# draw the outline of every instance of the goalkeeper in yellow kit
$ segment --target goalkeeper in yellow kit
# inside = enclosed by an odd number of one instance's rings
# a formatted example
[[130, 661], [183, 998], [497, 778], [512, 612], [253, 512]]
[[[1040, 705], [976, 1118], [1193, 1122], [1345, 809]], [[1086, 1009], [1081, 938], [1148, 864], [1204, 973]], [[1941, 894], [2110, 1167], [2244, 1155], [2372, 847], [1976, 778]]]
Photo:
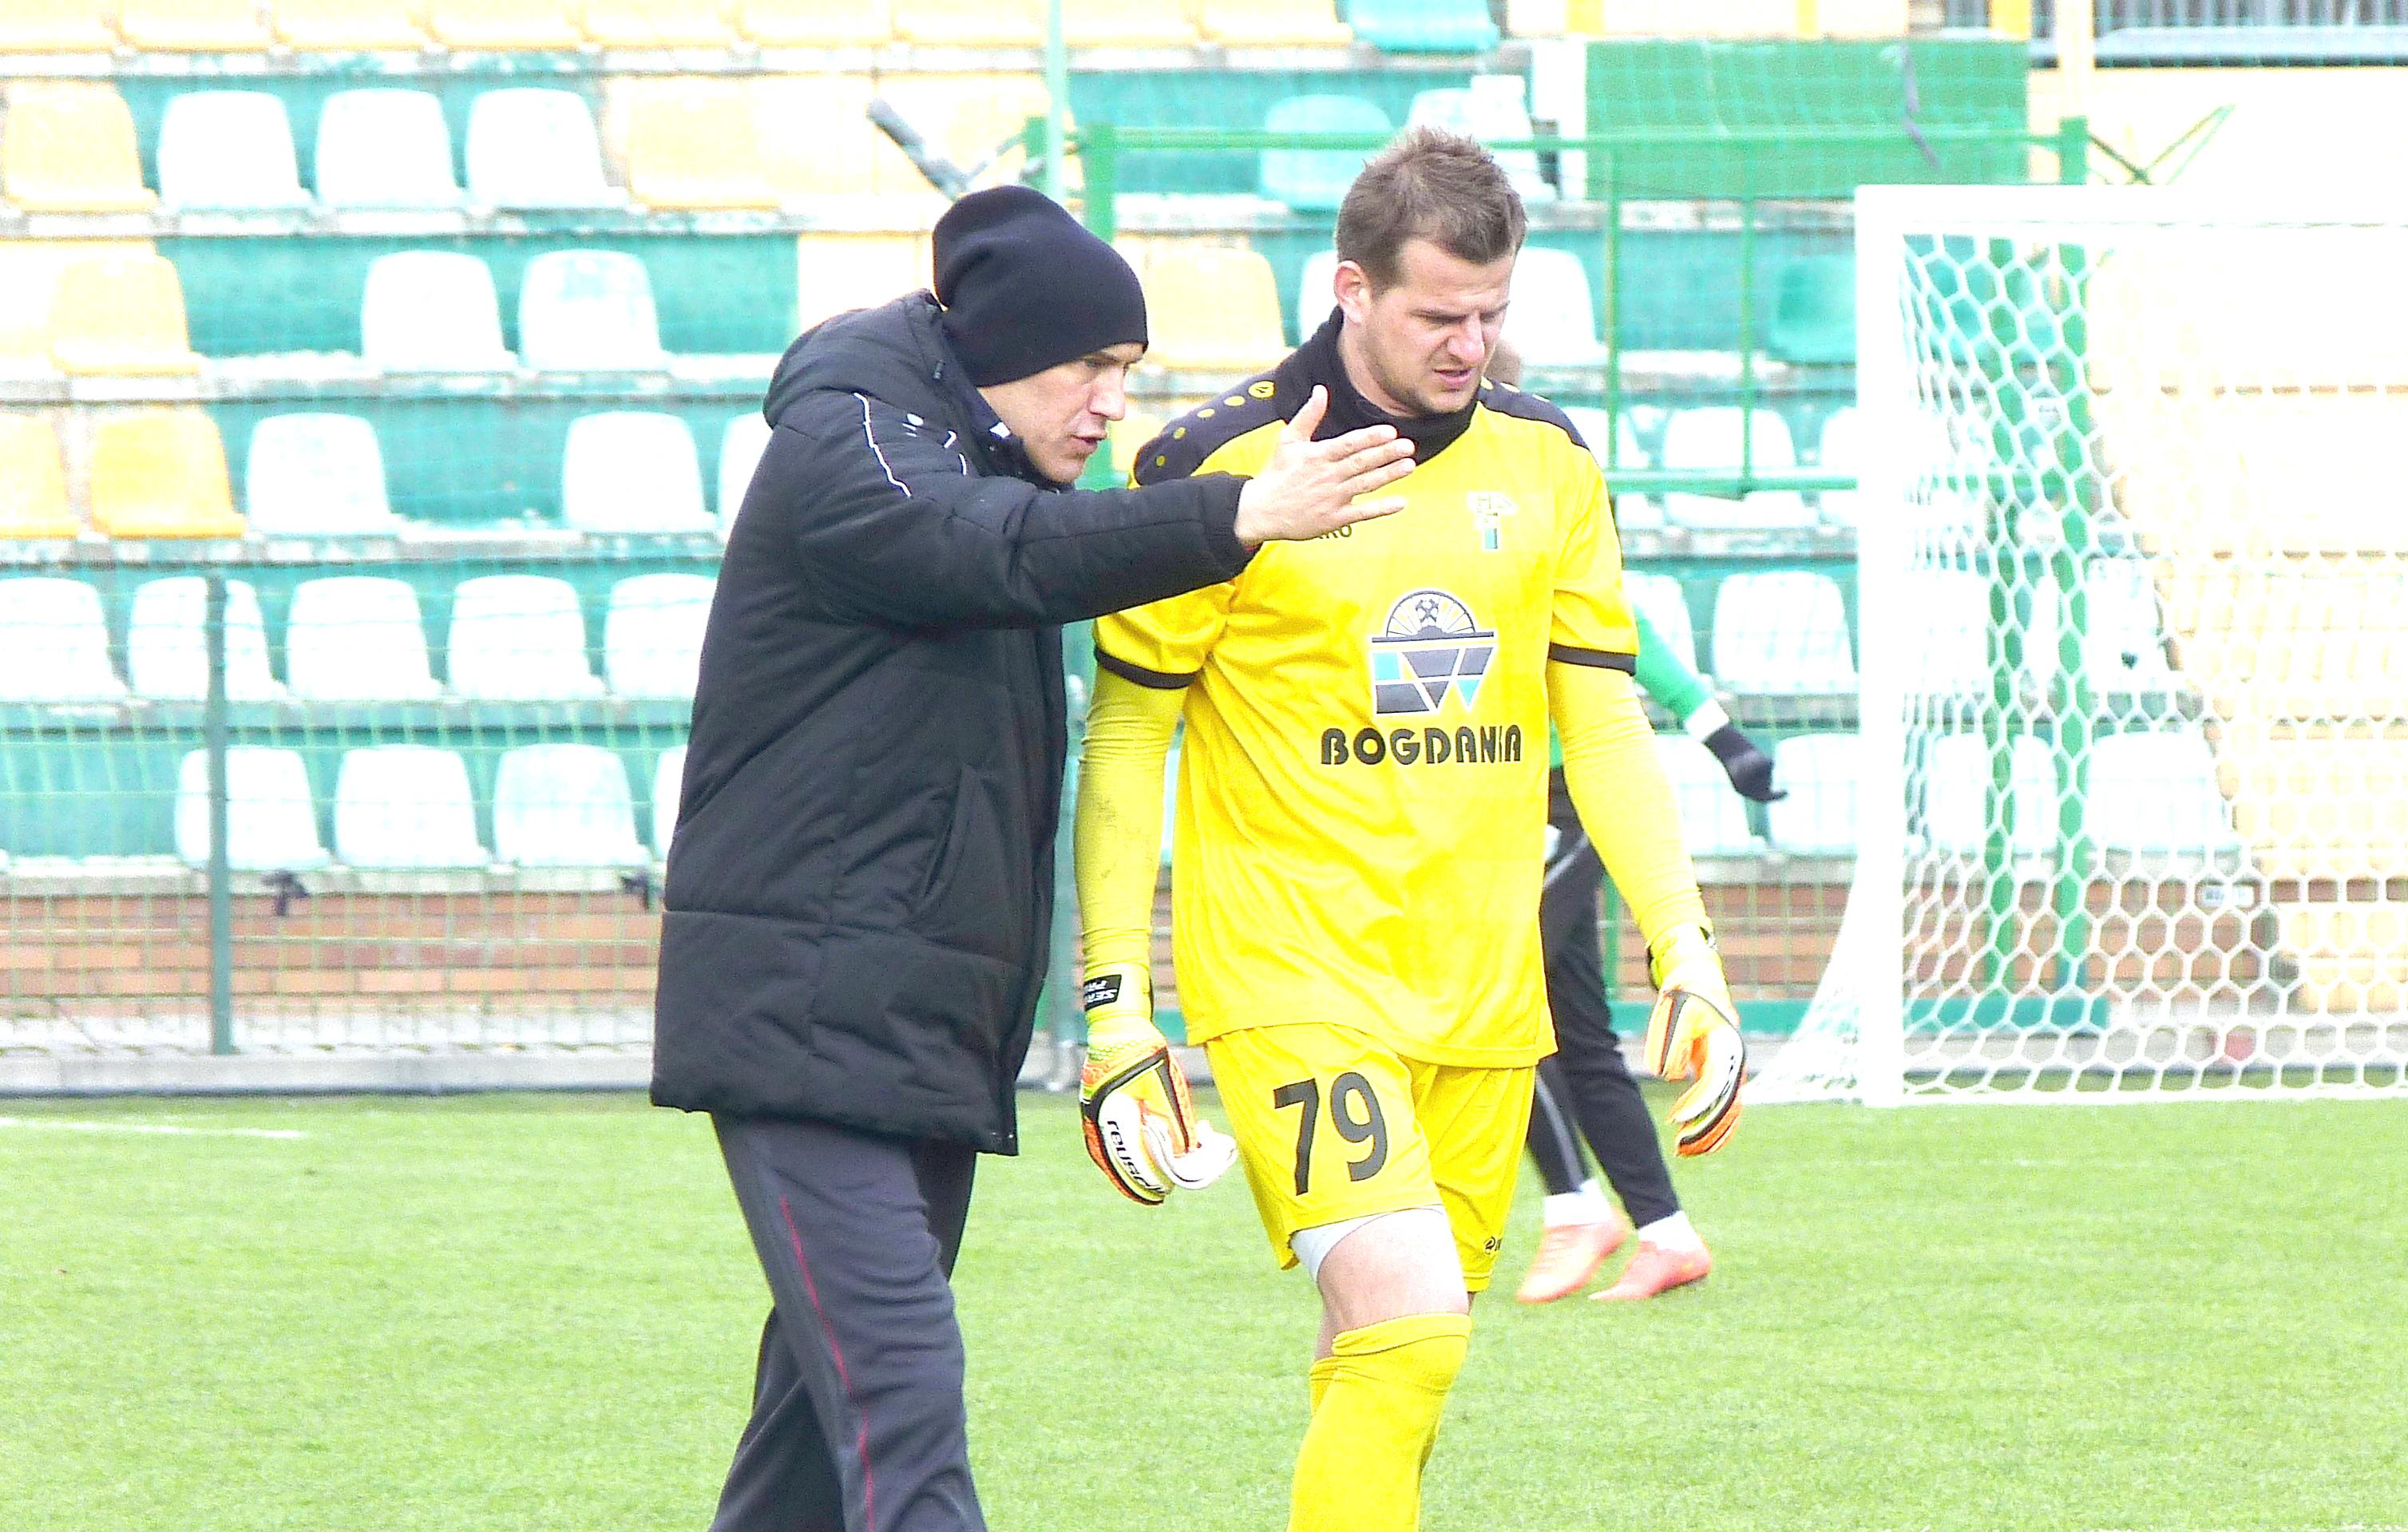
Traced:
[[1661, 994], [1649, 1031], [1649, 1065], [1665, 1077], [1698, 1079], [1673, 1110], [1684, 1153], [1711, 1151], [1736, 1122], [1743, 1054], [1668, 788], [1631, 679], [1638, 639], [1622, 591], [1619, 550], [1600, 471], [1562, 412], [1534, 396], [1484, 381], [1526, 224], [1519, 199], [1491, 157], [1468, 138], [1414, 129], [1365, 166], [1338, 215], [1336, 312], [1275, 370], [1189, 412], [1142, 451], [1139, 480], [1257, 470], [1283, 439], [1389, 422], [1416, 444], [1401, 512], [1329, 537], [1263, 550], [1234, 580], [1101, 620], [1076, 827], [1091, 1054], [1082, 1083], [1091, 1153], [1122, 1190], [1145, 1202], [1208, 1181], [1229, 1162], [1230, 1143], [1197, 1119], [1152, 1019], [1148, 965], [1165, 756], [1177, 722], [1187, 725], [1175, 833], [1174, 950], [1190, 1038], [1205, 1045], [1254, 1199], [1281, 1264], [1307, 1267], [1325, 1313], [1288, 1524], [1295, 1532], [1405, 1532], [1417, 1525], [1421, 1470], [1469, 1339], [1469, 1297], [1490, 1281], [1523, 1146], [1536, 1062], [1553, 1050], [1538, 925], [1551, 719], [1581, 818], [1648, 938]]

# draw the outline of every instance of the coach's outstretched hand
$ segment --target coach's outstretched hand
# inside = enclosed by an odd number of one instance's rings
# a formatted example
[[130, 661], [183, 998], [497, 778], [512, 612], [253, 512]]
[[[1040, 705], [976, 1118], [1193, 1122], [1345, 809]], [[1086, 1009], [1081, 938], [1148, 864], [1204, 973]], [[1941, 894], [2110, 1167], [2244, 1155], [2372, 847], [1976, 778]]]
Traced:
[[1660, 992], [1650, 1018], [1644, 1051], [1644, 1065], [1661, 1079], [1673, 1081], [1697, 1077], [1697, 1082], [1677, 1099], [1669, 1117], [1676, 1130], [1676, 1152], [1684, 1156], [1703, 1155], [1720, 1147], [1728, 1138], [1741, 1113], [1740, 1093], [1745, 1067], [1745, 1050], [1723, 970], [1706, 929], [1684, 924], [1661, 935], [1650, 965]]
[[1137, 965], [1111, 965], [1089, 971], [1082, 987], [1088, 1033], [1086, 1060], [1081, 1075], [1080, 1101], [1086, 1145], [1090, 1156], [1122, 1194], [1148, 1206], [1160, 1204], [1173, 1188], [1197, 1190], [1210, 1185], [1234, 1163], [1235, 1143], [1196, 1114], [1184, 1076], [1152, 1019], [1149, 975]]
[[1312, 437], [1327, 410], [1327, 389], [1316, 385], [1297, 415], [1283, 427], [1269, 460], [1241, 491], [1235, 528], [1237, 537], [1250, 549], [1273, 540], [1308, 540], [1358, 522], [1394, 513], [1405, 505], [1400, 495], [1364, 499], [1412, 472], [1413, 446], [1388, 425], [1375, 425], [1316, 442]]

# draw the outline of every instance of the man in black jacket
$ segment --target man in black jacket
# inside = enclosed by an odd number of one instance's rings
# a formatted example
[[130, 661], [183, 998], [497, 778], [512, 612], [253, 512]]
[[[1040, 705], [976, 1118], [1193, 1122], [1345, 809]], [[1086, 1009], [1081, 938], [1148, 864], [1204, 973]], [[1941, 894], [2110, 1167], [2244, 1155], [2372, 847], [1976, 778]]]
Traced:
[[1067, 492], [1124, 408], [1125, 373], [1146, 344], [1143, 295], [1126, 263], [1039, 193], [1013, 186], [967, 196], [936, 225], [936, 289], [826, 322], [789, 349], [764, 404], [774, 431], [734, 524], [709, 622], [666, 893], [652, 1100], [710, 1114], [775, 1301], [760, 1344], [754, 1407], [721, 1498], [714, 1532], [968, 1532], [983, 1526], [968, 1464], [961, 1344], [948, 1281], [967, 1211], [976, 1153], [1016, 1153], [1013, 1093], [1047, 961], [1055, 825], [1068, 741], [1058, 625], [1231, 579], [1263, 540], [1318, 537], [1398, 504], [1368, 496], [1410, 471], [1410, 447], [1385, 426], [1314, 443], [1305, 423], [1254, 479], [1207, 476], [1136, 491]]

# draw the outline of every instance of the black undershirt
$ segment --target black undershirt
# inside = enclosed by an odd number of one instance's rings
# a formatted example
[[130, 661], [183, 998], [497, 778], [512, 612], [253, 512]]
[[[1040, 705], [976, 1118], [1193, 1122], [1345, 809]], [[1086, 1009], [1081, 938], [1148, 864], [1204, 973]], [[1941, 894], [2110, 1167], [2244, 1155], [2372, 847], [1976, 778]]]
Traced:
[[1318, 440], [1379, 424], [1390, 425], [1414, 445], [1416, 462], [1426, 462], [1468, 431], [1478, 404], [1477, 396], [1459, 410], [1439, 415], [1401, 417], [1387, 413], [1363, 396], [1348, 375], [1337, 341], [1343, 322], [1342, 311], [1333, 309], [1326, 322], [1279, 368], [1276, 380], [1283, 395], [1293, 391], [1293, 403], [1283, 397], [1281, 413], [1291, 418], [1316, 383], [1329, 390], [1328, 409], [1315, 436]]

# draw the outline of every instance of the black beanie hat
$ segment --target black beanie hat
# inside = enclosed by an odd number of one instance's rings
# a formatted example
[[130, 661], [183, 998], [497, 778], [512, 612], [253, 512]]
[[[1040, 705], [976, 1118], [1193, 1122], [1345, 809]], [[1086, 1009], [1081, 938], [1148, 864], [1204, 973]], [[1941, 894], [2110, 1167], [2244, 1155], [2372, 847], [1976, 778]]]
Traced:
[[934, 293], [944, 308], [943, 329], [976, 386], [1011, 382], [1115, 344], [1148, 341], [1143, 291], [1133, 270], [1117, 251], [1079, 224], [1063, 207], [1033, 189], [1010, 184], [972, 193], [954, 203], [934, 226]]

